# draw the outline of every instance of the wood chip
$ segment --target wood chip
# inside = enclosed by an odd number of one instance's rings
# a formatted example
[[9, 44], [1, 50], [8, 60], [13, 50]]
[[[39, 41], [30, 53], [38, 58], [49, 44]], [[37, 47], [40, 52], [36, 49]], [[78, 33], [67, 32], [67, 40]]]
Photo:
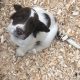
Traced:
[[36, 4], [38, 0], [34, 0], [34, 4]]
[[60, 8], [57, 13], [59, 16], [62, 12], [62, 10]]
[[5, 40], [3, 34], [1, 37], [1, 43], [4, 43]]
[[73, 10], [72, 15], [76, 16], [79, 15], [79, 11], [74, 11]]
[[80, 59], [77, 64], [77, 67], [80, 68]]

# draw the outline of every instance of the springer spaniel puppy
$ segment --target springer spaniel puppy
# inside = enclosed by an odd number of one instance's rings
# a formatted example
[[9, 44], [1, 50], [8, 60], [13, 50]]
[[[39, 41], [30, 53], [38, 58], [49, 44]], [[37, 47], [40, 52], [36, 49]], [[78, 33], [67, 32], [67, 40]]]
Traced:
[[35, 53], [38, 51], [40, 51], [50, 46], [51, 42], [52, 42], [56, 35], [61, 38], [62, 36], [62, 40], [65, 41], [66, 41], [71, 44], [77, 48], [79, 48], [80, 50], [80, 45], [77, 45], [76, 42], [69, 37], [64, 35], [65, 34], [61, 34], [59, 33], [58, 35], [59, 30], [58, 32], [58, 28], [55, 17], [51, 14], [47, 12], [43, 9], [39, 7], [31, 7], [33, 8], [27, 7], [24, 8], [20, 5], [14, 5], [15, 12], [11, 15], [10, 20], [11, 18], [11, 22], [8, 27], [9, 28], [7, 28], [10, 35], [11, 39], [15, 44], [19, 46], [16, 50], [16, 56], [24, 56], [26, 52]]
[[11, 22], [8, 27], [8, 32], [9, 30], [10, 36], [12, 41], [20, 47], [16, 50], [16, 55], [19, 56], [25, 56], [23, 55], [27, 52], [33, 52], [37, 53], [35, 52], [40, 51], [50, 46], [51, 43], [55, 37], [58, 31], [57, 22], [56, 24], [54, 16], [47, 12], [43, 9], [39, 7], [31, 7], [33, 8], [27, 7], [24, 8], [20, 5], [14, 5], [15, 12], [12, 14], [10, 18], [11, 18]]

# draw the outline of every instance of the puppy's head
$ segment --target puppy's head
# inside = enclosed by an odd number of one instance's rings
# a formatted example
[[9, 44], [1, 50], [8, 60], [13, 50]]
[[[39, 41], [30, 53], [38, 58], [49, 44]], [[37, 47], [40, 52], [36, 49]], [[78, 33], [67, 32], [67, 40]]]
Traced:
[[8, 27], [9, 32], [16, 37], [20, 39], [24, 39], [23, 40], [27, 38], [32, 32], [33, 34], [33, 36], [36, 37], [37, 33], [40, 31], [49, 32], [49, 29], [45, 26], [47, 25], [45, 25], [41, 22], [39, 21], [38, 14], [32, 9], [28, 7], [23, 8], [21, 5], [14, 5], [15, 12], [11, 15], [10, 20], [11, 18], [11, 22], [9, 26]]

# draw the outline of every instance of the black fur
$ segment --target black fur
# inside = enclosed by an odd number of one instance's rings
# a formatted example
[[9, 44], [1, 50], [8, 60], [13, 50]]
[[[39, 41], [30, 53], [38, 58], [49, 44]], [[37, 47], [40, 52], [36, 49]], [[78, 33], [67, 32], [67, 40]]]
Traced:
[[17, 7], [15, 4], [14, 9], [17, 11], [9, 18], [13, 19], [13, 25], [17, 25], [16, 24], [27, 22], [26, 21], [29, 17], [31, 13], [31, 9], [28, 7], [23, 8], [17, 5]]
[[28, 21], [25, 27], [26, 37], [28, 37], [32, 32], [33, 34], [33, 36], [36, 37], [37, 35], [37, 33], [42, 32], [49, 32], [50, 31], [48, 27], [37, 19], [36, 17], [31, 17]]
[[33, 36], [36, 37], [37, 35], [37, 33], [42, 32], [49, 32], [50, 31], [48, 27], [43, 23], [41, 21], [37, 20], [35, 27], [36, 25], [36, 27], [33, 33]]
[[40, 45], [41, 43], [41, 41], [37, 41], [36, 44], [36, 45]]
[[14, 7], [15, 10], [18, 11], [22, 9], [22, 6], [20, 5], [15, 4]]

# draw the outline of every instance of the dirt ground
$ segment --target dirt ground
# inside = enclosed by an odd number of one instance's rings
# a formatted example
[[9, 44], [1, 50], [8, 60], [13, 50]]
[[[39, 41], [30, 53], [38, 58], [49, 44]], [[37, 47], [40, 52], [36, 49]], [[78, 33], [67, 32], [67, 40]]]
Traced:
[[15, 52], [16, 46], [11, 43], [10, 43], [9, 39], [9, 35], [6, 31], [6, 29], [10, 21], [9, 16], [10, 18], [10, 13], [13, 9], [13, 4], [20, 4], [24, 6], [30, 6], [37, 5], [42, 7], [53, 14], [57, 19], [58, 24], [61, 31], [66, 33], [70, 36], [74, 37], [75, 40], [80, 43], [80, 0], [0, 0], [0, 80], [80, 80], [80, 50], [77, 49], [65, 42], [62, 42], [58, 40], [54, 40], [49, 48], [39, 53], [35, 54], [31, 53], [32, 54], [27, 53], [24, 57], [20, 57], [16, 58], [15, 56]]

